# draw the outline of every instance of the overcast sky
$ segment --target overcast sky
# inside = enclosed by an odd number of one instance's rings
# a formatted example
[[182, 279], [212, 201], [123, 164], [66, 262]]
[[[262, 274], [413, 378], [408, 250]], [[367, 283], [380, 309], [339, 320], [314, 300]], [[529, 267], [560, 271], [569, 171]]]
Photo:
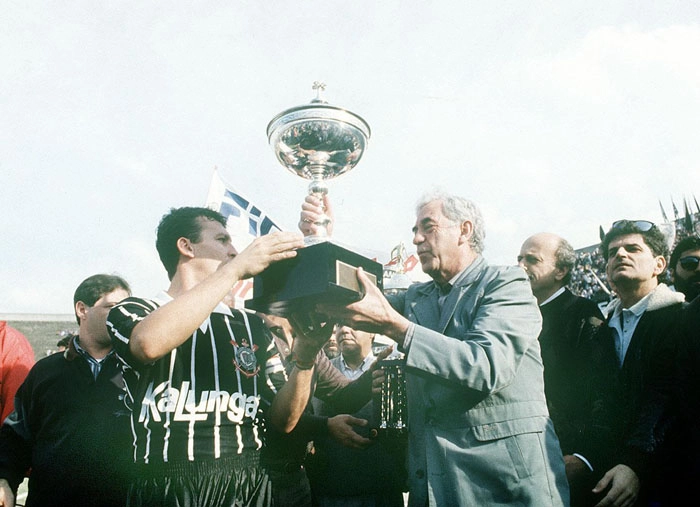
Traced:
[[204, 205], [214, 166], [224, 180], [245, 194], [284, 228], [294, 229], [308, 183], [279, 166], [266, 140], [266, 125], [279, 111], [309, 102], [314, 80], [327, 83], [326, 100], [363, 116], [373, 129], [367, 152], [354, 170], [332, 181], [330, 193], [336, 207], [336, 239], [387, 261], [392, 248], [403, 240], [410, 252], [415, 199], [433, 186], [447, 187], [479, 203], [486, 218], [486, 258], [493, 263], [513, 263], [524, 238], [544, 229], [563, 235], [577, 248], [598, 242], [598, 228], [620, 218], [661, 220], [660, 199], [670, 214], [671, 204], [700, 195], [700, 13], [697, 1], [384, 1], [199, 1], [193, 2], [4, 0], [0, 22], [0, 312], [71, 313], [73, 292], [80, 281], [97, 272], [118, 273], [128, 279], [137, 295], [151, 296], [168, 284], [154, 248], [155, 226], [171, 206]]

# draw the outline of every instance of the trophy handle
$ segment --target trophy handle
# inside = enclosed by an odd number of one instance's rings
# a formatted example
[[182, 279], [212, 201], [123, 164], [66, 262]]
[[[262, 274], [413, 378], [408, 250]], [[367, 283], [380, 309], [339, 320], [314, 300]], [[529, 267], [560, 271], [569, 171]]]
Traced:
[[321, 168], [321, 172], [313, 171], [313, 178], [308, 187], [308, 193], [318, 198], [322, 202], [321, 207], [324, 212], [314, 224], [317, 226], [317, 233], [313, 235], [304, 238], [305, 243], [307, 246], [328, 241], [328, 232], [327, 228], [330, 222], [330, 218], [325, 213], [325, 207], [323, 204], [323, 198], [328, 192], [328, 187], [323, 176], [323, 168]]

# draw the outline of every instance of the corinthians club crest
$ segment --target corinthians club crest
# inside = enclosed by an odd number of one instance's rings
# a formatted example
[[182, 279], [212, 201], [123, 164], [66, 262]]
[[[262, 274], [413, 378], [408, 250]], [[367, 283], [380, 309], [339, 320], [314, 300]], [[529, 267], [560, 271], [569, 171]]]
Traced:
[[260, 369], [255, 352], [258, 348], [257, 345], [250, 346], [250, 343], [247, 338], [243, 338], [240, 345], [234, 340], [230, 340], [234, 348], [234, 358], [232, 361], [236, 369], [249, 378], [256, 376]]

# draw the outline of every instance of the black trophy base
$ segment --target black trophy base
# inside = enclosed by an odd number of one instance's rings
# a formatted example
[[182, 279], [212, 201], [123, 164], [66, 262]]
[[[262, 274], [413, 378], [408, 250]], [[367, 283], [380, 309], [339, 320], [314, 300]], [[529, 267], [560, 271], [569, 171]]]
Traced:
[[274, 263], [253, 279], [253, 298], [245, 302], [245, 307], [263, 313], [287, 317], [295, 313], [305, 313], [314, 312], [315, 305], [322, 303], [345, 305], [360, 300], [363, 296], [356, 273], [357, 267], [361, 267], [381, 290], [383, 278], [383, 266], [379, 263], [349, 250], [329, 242], [323, 242], [299, 249], [295, 258]]

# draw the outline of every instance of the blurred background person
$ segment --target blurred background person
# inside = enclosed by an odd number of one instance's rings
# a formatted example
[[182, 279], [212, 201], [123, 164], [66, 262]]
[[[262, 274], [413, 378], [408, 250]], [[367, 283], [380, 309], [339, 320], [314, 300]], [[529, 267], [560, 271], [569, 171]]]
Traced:
[[[314, 454], [308, 467], [315, 503], [320, 507], [402, 507], [406, 478], [405, 465], [405, 442], [398, 442], [394, 445], [376, 440], [364, 448], [355, 448], [344, 446], [326, 436], [314, 440]], [[336, 326], [335, 335], [341, 354], [330, 361], [343, 375], [350, 379], [358, 378], [371, 369], [376, 359], [372, 351], [374, 334], [355, 330], [347, 326]], [[314, 399], [314, 408], [319, 415], [335, 416], [337, 412], [330, 404]], [[371, 401], [352, 415], [358, 419], [373, 420], [374, 405]], [[365, 438], [369, 438], [369, 426], [355, 426], [355, 431]]]
[[80, 329], [63, 354], [52, 354], [35, 363], [17, 393], [15, 408], [0, 429], [0, 506], [13, 506], [17, 489], [30, 468], [26, 506], [80, 507], [117, 507], [125, 504], [132, 458], [130, 412], [126, 401], [122, 365], [114, 352], [105, 324], [109, 310], [131, 293], [126, 281], [115, 275], [98, 274], [85, 279], [74, 293], [74, 310]]
[[690, 302], [696, 298], [700, 292], [700, 238], [695, 236], [689, 236], [678, 242], [671, 255], [669, 264], [672, 278], [675, 290], [684, 294], [686, 301]]
[[24, 380], [35, 361], [35, 356], [31, 346], [25, 336], [17, 330], [8, 325], [6, 321], [0, 321], [0, 424], [14, 408], [14, 399], [16, 391]]

